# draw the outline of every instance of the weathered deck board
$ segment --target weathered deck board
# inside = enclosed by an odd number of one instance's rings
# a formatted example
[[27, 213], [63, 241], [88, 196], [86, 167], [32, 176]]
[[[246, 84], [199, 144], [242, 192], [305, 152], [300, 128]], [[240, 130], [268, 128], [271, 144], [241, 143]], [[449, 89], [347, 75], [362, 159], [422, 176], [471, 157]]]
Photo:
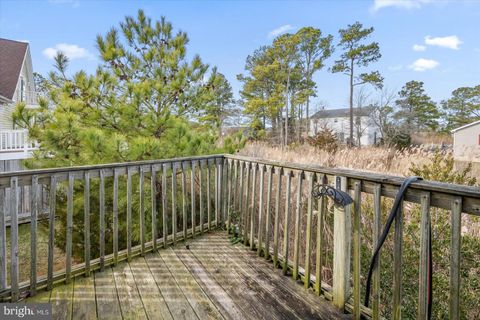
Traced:
[[[198, 241], [198, 245], [204, 244], [205, 246], [209, 245], [213, 248], [219, 248], [234, 264], [236, 269], [242, 270], [248, 273], [260, 284], [265, 288], [269, 288], [270, 293], [279, 301], [285, 301], [284, 303], [294, 309], [298, 316], [303, 319], [332, 319], [339, 314], [330, 303], [323, 298], [314, 295], [312, 291], [307, 291], [294, 280], [290, 278], [283, 276], [281, 270], [277, 268], [271, 263], [267, 261], [255, 258], [255, 253], [244, 246], [240, 245], [231, 245], [228, 239], [222, 234], [211, 234], [204, 238]], [[349, 319], [350, 315], [342, 315], [342, 317]]]
[[52, 290], [50, 298], [50, 302], [52, 305], [53, 319], [57, 319], [61, 320], [66, 319], [72, 319], [73, 294], [73, 283], [71, 282], [66, 285], [56, 287]]
[[95, 292], [94, 277], [76, 277], [74, 283], [73, 308], [72, 312], [76, 319], [96, 319], [97, 317], [96, 309]]
[[130, 267], [142, 300], [146, 312], [149, 319], [173, 319], [168, 308], [164, 298], [159, 291], [154, 279], [148, 267], [144, 258], [136, 258], [130, 262]]
[[161, 250], [159, 254], [180, 288], [193, 309], [194, 309], [197, 316], [201, 319], [223, 319], [223, 318], [216, 306], [208, 297], [202, 289], [197, 281], [190, 273], [181, 260], [177, 256], [173, 250], [169, 249], [170, 250]]
[[89, 277], [76, 276], [72, 282], [54, 287], [52, 291], [42, 291], [37, 295], [26, 300], [26, 302], [49, 302], [53, 304], [54, 319], [228, 319], [341, 319], [350, 317], [339, 313], [324, 299], [315, 295], [311, 290], [306, 290], [291, 278], [283, 276], [281, 271], [242, 244], [231, 245], [226, 232], [206, 233], [189, 242], [188, 249], [183, 242], [172, 248], [162, 249], [157, 252], [148, 253], [145, 257], [138, 257], [129, 262], [120, 262], [117, 266], [105, 267], [103, 271], [97, 271]]
[[95, 281], [97, 313], [99, 319], [118, 319], [122, 318], [121, 310], [120, 308], [115, 281], [112, 270], [111, 268], [106, 268], [104, 272], [99, 272], [95, 273]]
[[194, 311], [173, 277], [161, 257], [157, 254], [149, 254], [146, 258], [147, 264], [154, 278], [158, 288], [163, 296], [173, 318], [176, 319], [198, 319]]
[[144, 319], [147, 317], [132, 273], [130, 268], [127, 262], [124, 262], [113, 268], [113, 275], [115, 280], [119, 302], [120, 302], [121, 312], [124, 319]]

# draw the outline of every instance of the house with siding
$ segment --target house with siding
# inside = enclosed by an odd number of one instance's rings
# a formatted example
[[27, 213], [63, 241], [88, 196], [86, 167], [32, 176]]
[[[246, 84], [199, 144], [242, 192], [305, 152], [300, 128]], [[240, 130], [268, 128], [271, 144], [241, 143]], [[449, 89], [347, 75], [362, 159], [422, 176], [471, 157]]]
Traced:
[[35, 144], [29, 140], [26, 130], [16, 127], [12, 119], [12, 114], [17, 103], [24, 102], [28, 108], [35, 108], [38, 106], [34, 80], [32, 62], [29, 45], [29, 43], [0, 38], [0, 171], [9, 171], [21, 169], [20, 161], [31, 156], [32, 149], [35, 149]]
[[452, 130], [453, 138], [453, 153], [455, 161], [480, 162], [480, 120], [479, 120]]
[[[309, 135], [313, 136], [325, 128], [332, 130], [336, 135], [338, 140], [343, 143], [347, 143], [347, 140], [350, 134], [350, 108], [341, 108], [339, 109], [322, 109], [311, 116], [309, 120]], [[354, 108], [354, 140], [355, 145], [373, 145], [379, 143], [381, 139], [381, 132], [377, 125], [373, 121], [371, 116], [374, 111], [372, 107], [363, 107], [361, 108]]]

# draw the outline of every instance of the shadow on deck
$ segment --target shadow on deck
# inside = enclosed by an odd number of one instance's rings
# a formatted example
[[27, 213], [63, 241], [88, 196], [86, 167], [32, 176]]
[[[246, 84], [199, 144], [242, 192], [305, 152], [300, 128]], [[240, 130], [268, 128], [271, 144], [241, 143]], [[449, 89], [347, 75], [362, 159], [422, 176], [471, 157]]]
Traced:
[[340, 313], [329, 302], [298, 284], [291, 278], [283, 276], [280, 270], [274, 268], [272, 264], [259, 257], [252, 251], [241, 244], [231, 245], [226, 232], [213, 232], [187, 241], [188, 247], [182, 242], [171, 248], [163, 249], [135, 258], [129, 262], [122, 262], [113, 267], [107, 267], [102, 271], [97, 271], [90, 277], [77, 276], [70, 284], [58, 286], [51, 291], [40, 292], [37, 296], [27, 299], [26, 302], [51, 302], [55, 319], [163, 319], [344, 319], [351, 317]]

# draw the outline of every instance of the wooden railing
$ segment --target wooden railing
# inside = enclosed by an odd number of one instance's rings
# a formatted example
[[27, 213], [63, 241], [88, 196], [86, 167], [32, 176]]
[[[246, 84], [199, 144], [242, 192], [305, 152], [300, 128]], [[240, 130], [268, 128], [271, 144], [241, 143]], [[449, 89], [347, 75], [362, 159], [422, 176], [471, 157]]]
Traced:
[[[223, 177], [223, 155], [89, 166], [21, 171], [0, 174], [0, 297], [6, 300], [15, 301], [24, 296], [36, 294], [37, 290], [45, 288], [51, 289], [55, 283], [71, 281], [72, 277], [82, 274], [89, 275], [92, 271], [147, 252], [205, 232], [219, 225], [223, 215], [220, 195]], [[30, 252], [19, 252], [18, 195], [15, 191], [20, 186], [31, 186]], [[48, 227], [47, 274], [39, 273], [39, 257], [37, 251], [39, 232], [40, 212], [48, 212], [45, 223]], [[48, 190], [48, 208], [43, 208], [44, 204], [37, 192], [42, 188]], [[10, 241], [6, 237], [5, 213], [11, 216]], [[29, 268], [29, 279], [19, 279], [19, 268]], [[5, 188], [10, 188], [10, 207], [5, 207]], [[78, 243], [73, 243], [73, 236], [83, 241], [83, 252], [78, 252]], [[57, 248], [60, 243], [64, 244], [65, 254], [59, 257]], [[66, 234], [61, 235], [62, 241], [57, 242], [62, 223]], [[93, 225], [99, 234], [94, 236], [91, 231]], [[126, 225], [124, 233], [120, 234], [119, 227]], [[126, 246], [120, 247], [119, 242], [126, 239]], [[58, 260], [66, 262], [58, 269]], [[98, 254], [93, 257], [92, 249], [98, 250]], [[119, 221], [120, 210], [125, 219]], [[10, 269], [7, 275], [7, 263]], [[106, 241], [107, 235], [111, 242]]]
[[[388, 200], [395, 197], [404, 178], [339, 169], [283, 163], [229, 155], [214, 155], [199, 157], [13, 172], [0, 174], [0, 298], [13, 301], [44, 288], [50, 289], [57, 283], [69, 282], [75, 276], [83, 274], [88, 276], [92, 271], [202, 233], [225, 224], [233, 235], [281, 268], [284, 273], [302, 281], [304, 286], [329, 299], [340, 309], [353, 313], [357, 317], [380, 318], [380, 279], [381, 259], [374, 272], [370, 308], [362, 305], [362, 281], [361, 258], [372, 254], [362, 251], [362, 205], [368, 197], [372, 201], [373, 246], [378, 240], [382, 225], [381, 218]], [[427, 249], [431, 207], [450, 211], [451, 228], [449, 304], [451, 319], [459, 319], [461, 219], [463, 215], [480, 215], [480, 188], [424, 181], [413, 183], [406, 193], [403, 201], [420, 205], [421, 218], [419, 260], [418, 318], [427, 319]], [[403, 280], [404, 219], [401, 214], [396, 220], [393, 232], [393, 268], [391, 312], [393, 319], [401, 319]], [[5, 189], [18, 190], [17, 186], [31, 186], [30, 252], [19, 252], [18, 197], [17, 192], [10, 192], [10, 206], [5, 206]], [[312, 194], [314, 183], [327, 183], [352, 194], [355, 203], [344, 208], [334, 204], [327, 198], [313, 199]], [[40, 222], [48, 230], [47, 271], [41, 274], [37, 250]], [[11, 215], [10, 242], [6, 237], [5, 215]], [[19, 278], [19, 268], [29, 268], [28, 280]], [[58, 246], [64, 247], [63, 262], [58, 268]], [[48, 191], [47, 203], [37, 195], [40, 189]], [[326, 232], [329, 222], [333, 227], [329, 242]], [[41, 222], [40, 211], [49, 213]], [[325, 249], [330, 243], [332, 247], [328, 256]]]
[[[382, 228], [381, 217], [389, 212], [381, 207], [386, 199], [395, 197], [404, 178], [346, 170], [275, 162], [239, 156], [226, 155], [228, 168], [227, 195], [228, 216], [226, 224], [248, 245], [294, 278], [302, 280], [306, 288], [312, 286], [316, 293], [332, 300], [338, 308], [352, 312], [358, 320], [362, 315], [374, 319], [380, 319], [380, 278], [381, 258], [374, 271], [370, 308], [364, 307], [361, 274], [365, 280], [367, 270], [361, 270], [361, 244], [366, 234], [361, 234], [362, 216], [362, 205], [367, 197], [372, 202], [373, 248], [377, 244]], [[418, 204], [421, 215], [418, 292], [418, 319], [427, 319], [428, 308], [427, 295], [428, 268], [427, 249], [431, 208], [441, 208], [450, 211], [451, 230], [449, 299], [450, 319], [459, 319], [461, 222], [462, 215], [480, 215], [480, 188], [433, 182], [424, 181], [413, 183], [404, 196], [404, 202]], [[404, 236], [404, 218], [402, 213], [396, 218], [393, 229], [393, 278], [391, 284], [392, 296], [387, 308], [391, 308], [392, 319], [401, 319], [403, 291], [402, 280]], [[345, 207], [334, 205], [328, 198], [312, 199], [312, 191], [316, 182], [327, 183], [352, 195], [354, 203]], [[326, 242], [325, 225], [329, 220], [332, 224], [331, 273], [331, 280], [323, 279], [327, 258], [325, 252]], [[370, 259], [372, 252], [362, 252]], [[333, 208], [333, 214], [326, 207]]]

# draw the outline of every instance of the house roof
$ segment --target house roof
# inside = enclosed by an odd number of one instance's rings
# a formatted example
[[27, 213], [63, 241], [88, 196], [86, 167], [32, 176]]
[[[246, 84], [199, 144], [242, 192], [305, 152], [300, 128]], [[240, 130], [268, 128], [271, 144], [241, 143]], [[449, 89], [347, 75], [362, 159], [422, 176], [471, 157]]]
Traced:
[[452, 130], [451, 132], [454, 133], [461, 130], [465, 129], [472, 126], [479, 125], [480, 125], [480, 120], [473, 122], [457, 128]]
[[0, 95], [10, 100], [12, 100], [18, 81], [22, 67], [28, 45], [28, 43], [16, 41], [0, 38]]
[[[330, 118], [349, 117], [350, 108], [341, 108], [339, 109], [324, 109], [317, 112], [310, 117], [312, 118]], [[357, 108], [353, 108], [354, 115], [357, 116], [368, 116], [372, 111], [373, 107], [367, 106], [368, 107]]]

